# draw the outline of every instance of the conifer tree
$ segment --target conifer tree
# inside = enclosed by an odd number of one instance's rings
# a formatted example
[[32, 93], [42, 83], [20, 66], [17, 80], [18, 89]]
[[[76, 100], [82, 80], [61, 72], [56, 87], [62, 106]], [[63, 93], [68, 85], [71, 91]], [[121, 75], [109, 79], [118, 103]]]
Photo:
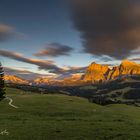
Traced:
[[5, 94], [5, 90], [4, 79], [4, 73], [3, 68], [0, 62], [0, 98], [1, 98], [5, 97], [3, 95]]

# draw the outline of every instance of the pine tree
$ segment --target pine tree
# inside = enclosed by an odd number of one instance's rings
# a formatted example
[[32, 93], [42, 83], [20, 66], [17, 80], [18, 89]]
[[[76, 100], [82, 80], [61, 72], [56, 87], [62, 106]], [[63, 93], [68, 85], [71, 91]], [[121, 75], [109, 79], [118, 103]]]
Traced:
[[3, 96], [5, 93], [5, 89], [4, 86], [5, 88], [4, 81], [4, 73], [3, 68], [0, 62], [0, 98], [1, 98], [5, 97]]

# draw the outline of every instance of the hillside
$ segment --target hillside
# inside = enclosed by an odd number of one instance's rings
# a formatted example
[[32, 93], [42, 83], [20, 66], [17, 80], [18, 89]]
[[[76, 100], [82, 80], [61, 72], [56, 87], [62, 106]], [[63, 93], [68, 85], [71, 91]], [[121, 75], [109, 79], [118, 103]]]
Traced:
[[124, 105], [117, 105], [101, 106], [91, 103], [89, 103], [87, 99], [56, 94], [54, 95], [49, 94], [47, 95], [34, 94], [14, 89], [8, 88], [7, 91], [7, 95], [13, 99], [13, 103], [19, 107], [18, 109], [12, 108], [8, 105], [8, 101], [3, 99], [0, 103], [0, 130], [2, 131], [7, 130], [9, 133], [9, 135], [0, 135], [0, 139], [5, 140], [27, 140], [31, 139], [38, 140], [86, 140], [84, 139], [91, 140], [95, 139], [100, 140], [106, 139], [108, 140], [112, 139], [113, 140], [123, 140], [134, 139], [138, 140], [140, 136], [140, 118], [140, 108], [132, 106]]
[[108, 104], [117, 103], [122, 103], [138, 105], [139, 107], [140, 103], [140, 76], [138, 75], [134, 75], [132, 76], [126, 77], [122, 79], [118, 79], [105, 83], [94, 85], [92, 86], [96, 86], [96, 89], [92, 95], [91, 100], [93, 102], [104, 105]]

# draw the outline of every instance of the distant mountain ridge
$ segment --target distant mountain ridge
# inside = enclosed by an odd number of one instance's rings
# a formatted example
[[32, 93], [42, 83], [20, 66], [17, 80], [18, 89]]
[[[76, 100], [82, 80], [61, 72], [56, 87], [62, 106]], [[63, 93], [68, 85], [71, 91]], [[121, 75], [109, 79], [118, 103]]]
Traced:
[[45, 85], [52, 86], [69, 86], [82, 85], [85, 83], [99, 83], [106, 82], [120, 78], [124, 78], [128, 76], [135, 75], [140, 75], [140, 64], [138, 64], [134, 62], [126, 60], [125, 60], [118, 66], [116, 66], [111, 69], [108, 65], [104, 65], [98, 64], [94, 62], [89, 65], [86, 70], [85, 74], [81, 73], [69, 74], [68, 75], [66, 74], [63, 76], [53, 77], [49, 78], [44, 76], [45, 77], [39, 77], [33, 80], [34, 81], [29, 81], [14, 75], [5, 75], [4, 80], [5, 78], [6, 83], [24, 84], [42, 86], [47, 86]]
[[13, 75], [5, 75], [4, 78], [5, 82], [8, 83], [21, 84], [29, 84], [29, 81], [21, 78], [17, 76]]
[[66, 76], [62, 78], [61, 76], [56, 78], [50, 79], [46, 77], [47, 78], [43, 77], [45, 78], [38, 78], [33, 81], [34, 84], [37, 85], [43, 85], [41, 86], [48, 85], [61, 86], [65, 86], [70, 85], [70, 86], [74, 85], [78, 85], [81, 80], [81, 77], [84, 75], [82, 74], [77, 73], [79, 74], [74, 74]]
[[87, 69], [84, 77], [84, 81], [91, 81], [92, 83], [97, 82], [102, 82], [117, 79], [115, 78], [119, 78], [127, 76], [136, 75], [140, 75], [140, 64], [138, 64], [134, 62], [126, 60], [123, 60], [121, 64], [118, 66], [116, 66], [111, 69], [108, 67], [110, 66], [97, 64], [96, 63], [92, 63]]

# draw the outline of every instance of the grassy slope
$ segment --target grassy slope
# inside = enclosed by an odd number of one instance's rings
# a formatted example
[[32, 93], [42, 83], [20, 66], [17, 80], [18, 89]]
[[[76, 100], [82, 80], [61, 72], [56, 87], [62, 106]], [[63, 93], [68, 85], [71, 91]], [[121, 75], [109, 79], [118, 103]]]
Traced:
[[10, 97], [14, 100], [13, 104], [19, 106], [19, 109], [14, 109], [8, 105], [8, 101], [4, 100], [0, 102], [0, 132], [6, 129], [9, 133], [8, 137], [0, 135], [0, 140], [94, 140], [98, 139], [105, 140], [103, 139], [111, 140], [109, 139], [120, 140], [139, 140], [140, 136], [140, 108], [131, 106], [123, 105], [117, 105], [101, 106], [94, 104], [90, 103], [85, 99], [80, 98], [61, 95], [47, 95], [31, 94], [33, 93], [28, 94], [23, 92], [19, 90], [12, 89], [8, 89], [7, 92], [9, 97]]

